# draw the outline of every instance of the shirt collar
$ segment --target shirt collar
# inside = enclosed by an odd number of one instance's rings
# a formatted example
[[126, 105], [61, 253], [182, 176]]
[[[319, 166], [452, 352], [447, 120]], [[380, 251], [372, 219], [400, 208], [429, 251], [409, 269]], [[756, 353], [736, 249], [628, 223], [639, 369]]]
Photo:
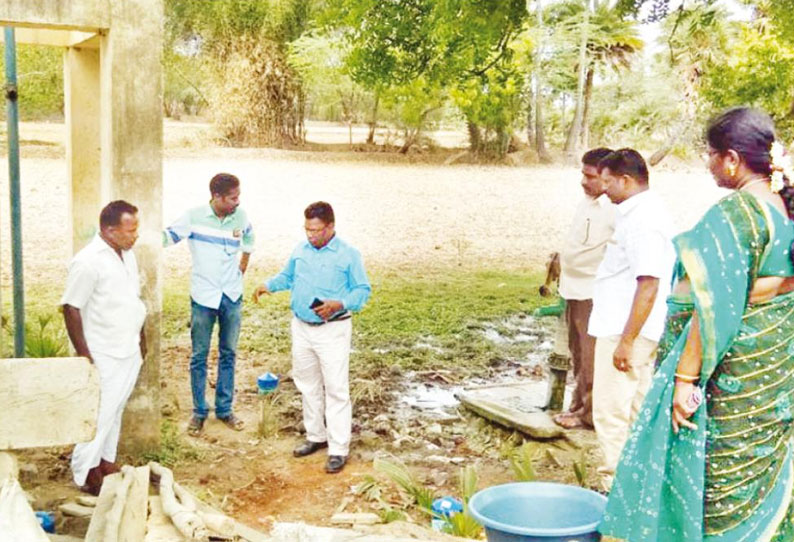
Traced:
[[635, 195], [620, 203], [616, 205], [619, 212], [622, 216], [626, 216], [628, 214], [645, 200], [652, 196], [650, 190], [645, 190]]
[[340, 243], [338, 235], [335, 232], [334, 236], [326, 245], [319, 249], [315, 248], [308, 240], [306, 242], [307, 246], [313, 250], [318, 252], [327, 249], [330, 251], [337, 252], [339, 248], [339, 243]]
[[[118, 255], [113, 247], [111, 246], [97, 233], [92, 241], [96, 252], [108, 251], [112, 253], [114, 256], [118, 257]], [[124, 250], [121, 250], [122, 257], [128, 251]]]

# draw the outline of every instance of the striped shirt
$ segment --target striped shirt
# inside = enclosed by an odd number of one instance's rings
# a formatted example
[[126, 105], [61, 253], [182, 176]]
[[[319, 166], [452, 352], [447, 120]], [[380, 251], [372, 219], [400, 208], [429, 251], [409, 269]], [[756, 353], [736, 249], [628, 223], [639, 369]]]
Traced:
[[191, 209], [163, 232], [163, 245], [167, 247], [187, 238], [192, 256], [191, 297], [196, 303], [209, 308], [217, 309], [224, 294], [233, 301], [237, 301], [242, 295], [243, 289], [241, 272], [239, 268], [238, 252], [252, 253], [255, 235], [244, 211], [238, 207], [235, 212], [222, 218], [217, 216], [211, 206], [207, 204]]

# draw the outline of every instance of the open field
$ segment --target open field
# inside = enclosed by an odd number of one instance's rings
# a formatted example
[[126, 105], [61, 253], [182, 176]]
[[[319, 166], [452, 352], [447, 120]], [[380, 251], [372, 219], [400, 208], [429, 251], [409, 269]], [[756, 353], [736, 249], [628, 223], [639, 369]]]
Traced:
[[[253, 274], [279, 267], [302, 234], [302, 210], [308, 202], [323, 199], [335, 205], [339, 234], [360, 248], [368, 267], [386, 269], [463, 268], [537, 269], [560, 239], [581, 194], [577, 169], [569, 167], [447, 166], [422, 163], [378, 162], [379, 154], [310, 152], [212, 147], [203, 133], [204, 125], [166, 124], [163, 215], [166, 225], [187, 208], [208, 201], [208, 179], [217, 171], [230, 171], [242, 179], [242, 203], [254, 224], [258, 241], [252, 264]], [[22, 139], [35, 143], [23, 149], [22, 170], [23, 231], [27, 283], [61, 284], [69, 256], [64, 240], [67, 222], [67, 174], [62, 152], [62, 125], [22, 125]], [[680, 228], [687, 228], [721, 195], [703, 168], [674, 170], [661, 169], [651, 173], [651, 184], [669, 204]], [[0, 241], [0, 279], [4, 293], [10, 284], [7, 171], [4, 167], [0, 171], [0, 215], [3, 225]], [[188, 251], [179, 246], [164, 255], [166, 277], [182, 271], [188, 263]], [[337, 128], [337, 136], [344, 142], [345, 128]]]

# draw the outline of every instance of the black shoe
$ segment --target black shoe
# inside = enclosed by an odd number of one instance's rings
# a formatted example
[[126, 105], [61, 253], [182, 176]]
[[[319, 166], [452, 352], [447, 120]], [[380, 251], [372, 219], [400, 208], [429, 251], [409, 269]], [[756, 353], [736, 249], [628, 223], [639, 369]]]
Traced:
[[293, 450], [294, 457], [303, 457], [311, 454], [315, 452], [328, 446], [327, 442], [315, 442], [307, 440]]
[[326, 473], [337, 473], [341, 471], [345, 465], [347, 460], [347, 456], [342, 456], [330, 455], [326, 463], [325, 468]]

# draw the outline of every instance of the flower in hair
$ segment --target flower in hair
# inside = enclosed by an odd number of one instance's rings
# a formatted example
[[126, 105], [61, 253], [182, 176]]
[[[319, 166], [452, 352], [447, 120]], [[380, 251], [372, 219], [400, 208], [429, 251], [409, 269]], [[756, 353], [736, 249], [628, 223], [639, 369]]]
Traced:
[[775, 141], [772, 145], [770, 152], [771, 163], [770, 188], [773, 192], [778, 193], [794, 178], [794, 170], [792, 166], [790, 158], [787, 156], [785, 147], [779, 141]]

